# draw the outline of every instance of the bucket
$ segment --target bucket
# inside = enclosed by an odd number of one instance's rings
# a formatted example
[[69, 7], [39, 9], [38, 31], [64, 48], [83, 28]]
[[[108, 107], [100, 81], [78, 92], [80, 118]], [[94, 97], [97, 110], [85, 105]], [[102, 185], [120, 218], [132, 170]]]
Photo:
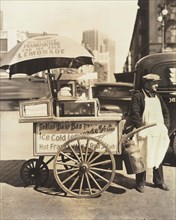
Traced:
[[127, 174], [135, 174], [140, 173], [146, 170], [145, 165], [141, 156], [139, 147], [135, 145], [134, 141], [130, 140], [129, 140], [124, 143], [123, 144], [123, 158], [127, 172]]

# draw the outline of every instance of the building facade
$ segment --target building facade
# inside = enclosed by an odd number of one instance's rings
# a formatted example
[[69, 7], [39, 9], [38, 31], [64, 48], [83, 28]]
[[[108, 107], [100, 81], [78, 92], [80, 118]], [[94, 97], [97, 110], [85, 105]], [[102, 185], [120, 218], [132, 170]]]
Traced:
[[145, 56], [150, 54], [171, 51], [176, 51], [176, 0], [139, 0], [138, 3], [139, 8], [137, 12], [135, 24], [131, 40], [129, 51], [124, 67], [124, 72], [134, 71], [136, 62], [141, 58]]
[[94, 55], [95, 59], [95, 67], [94, 71], [98, 73], [98, 80], [101, 81], [109, 82], [114, 81], [114, 76], [113, 74], [115, 70], [115, 41], [109, 39], [106, 34], [101, 33], [97, 30], [86, 30], [88, 31], [84, 31], [82, 37], [82, 44]]
[[26, 32], [20, 31], [14, 29], [4, 30], [3, 27], [3, 13], [4, 12], [0, 11], [0, 19], [1, 17], [0, 26], [0, 61], [4, 55], [13, 47], [18, 43], [26, 39], [27, 37]]

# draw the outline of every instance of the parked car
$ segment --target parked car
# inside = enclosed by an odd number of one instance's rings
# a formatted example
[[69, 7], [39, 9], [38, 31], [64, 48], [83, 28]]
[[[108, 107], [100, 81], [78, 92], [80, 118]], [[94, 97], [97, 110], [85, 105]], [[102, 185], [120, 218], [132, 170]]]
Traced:
[[168, 53], [161, 53], [149, 55], [139, 60], [136, 64], [134, 90], [140, 90], [142, 85], [142, 77], [147, 74], [152, 73], [154, 73], [160, 75], [161, 81], [159, 81], [159, 85], [158, 90], [159, 93], [163, 98], [169, 110], [170, 114], [170, 118], [171, 122], [169, 130], [170, 143], [170, 147], [171, 147], [175, 155], [176, 155], [176, 53], [172, 52]]
[[93, 96], [94, 98], [98, 98], [100, 103], [100, 111], [103, 112], [113, 112], [120, 113], [123, 115], [125, 115], [128, 111], [129, 104], [131, 100], [131, 91], [133, 87], [133, 83], [117, 82], [113, 83], [109, 83], [105, 82], [107, 83], [97, 83], [93, 88]]
[[134, 83], [134, 71], [129, 72], [117, 73], [114, 73], [114, 76], [116, 80], [116, 82], [123, 82], [130, 83]]

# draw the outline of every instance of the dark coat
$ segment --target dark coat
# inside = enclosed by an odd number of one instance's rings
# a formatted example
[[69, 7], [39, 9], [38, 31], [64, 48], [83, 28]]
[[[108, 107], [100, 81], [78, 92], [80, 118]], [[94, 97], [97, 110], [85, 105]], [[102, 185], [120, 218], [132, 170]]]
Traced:
[[[134, 127], [138, 128], [142, 126], [142, 117], [144, 110], [145, 106], [145, 102], [144, 100], [145, 96], [143, 92], [137, 91], [133, 96], [130, 109], [130, 115], [131, 123], [132, 123]], [[156, 94], [160, 101], [163, 115], [164, 120], [164, 124], [165, 124], [167, 128], [169, 128], [170, 122], [169, 110], [168, 109], [162, 98], [159, 94]], [[152, 106], [151, 107], [152, 109]]]

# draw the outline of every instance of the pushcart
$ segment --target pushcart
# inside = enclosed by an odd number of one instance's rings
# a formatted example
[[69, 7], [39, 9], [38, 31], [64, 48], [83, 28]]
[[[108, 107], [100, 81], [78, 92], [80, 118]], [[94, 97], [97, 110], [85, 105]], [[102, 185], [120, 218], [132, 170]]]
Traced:
[[[49, 172], [48, 165], [52, 160], [55, 180], [64, 192], [75, 197], [95, 197], [99, 195], [110, 186], [114, 178], [118, 165], [121, 161], [122, 147], [123, 143], [132, 135], [142, 129], [141, 128], [127, 135], [123, 135], [123, 130], [125, 121], [120, 113], [113, 115], [109, 113], [104, 114], [99, 111], [99, 103], [97, 99], [76, 100], [76, 89], [74, 81], [67, 81], [57, 80], [56, 75], [49, 74], [48, 79], [49, 86], [52, 96], [48, 98], [29, 101], [24, 101], [20, 103], [20, 123], [33, 123], [33, 154], [39, 158], [28, 159], [21, 167], [20, 174], [22, 180], [26, 186], [29, 185], [41, 186], [45, 184], [49, 177]], [[58, 90], [63, 84], [71, 87], [72, 96], [57, 97]], [[44, 162], [44, 156], [50, 157], [48, 161]]]
[[[66, 193], [76, 197], [95, 197], [99, 195], [109, 187], [113, 180], [122, 152], [122, 145], [130, 136], [138, 130], [124, 136], [123, 131], [125, 121], [121, 113], [113, 115], [109, 113], [102, 114], [99, 107], [99, 103], [97, 99], [92, 98], [91, 94], [82, 87], [78, 88], [76, 80], [70, 78], [74, 75], [74, 71], [69, 73], [68, 79], [61, 80], [61, 78], [64, 68], [71, 69], [78, 69], [85, 66], [88, 70], [84, 72], [84, 68], [79, 72], [84, 73], [88, 72], [90, 66], [93, 65], [93, 56], [82, 46], [71, 39], [58, 35], [44, 35], [32, 37], [18, 44], [9, 51], [2, 59], [0, 67], [2, 69], [8, 70], [10, 79], [15, 73], [23, 73], [30, 75], [40, 72], [48, 71], [47, 78], [49, 95], [44, 98], [28, 101], [24, 101], [20, 103], [20, 123], [33, 123], [33, 153], [35, 157], [26, 161], [22, 166], [20, 172], [21, 178], [25, 185], [35, 185], [36, 187], [44, 185], [49, 177], [49, 173], [48, 164], [53, 161], [53, 166], [54, 176], [61, 189]], [[59, 68], [58, 75], [51, 72]], [[46, 163], [44, 159], [46, 156], [50, 158]]]

